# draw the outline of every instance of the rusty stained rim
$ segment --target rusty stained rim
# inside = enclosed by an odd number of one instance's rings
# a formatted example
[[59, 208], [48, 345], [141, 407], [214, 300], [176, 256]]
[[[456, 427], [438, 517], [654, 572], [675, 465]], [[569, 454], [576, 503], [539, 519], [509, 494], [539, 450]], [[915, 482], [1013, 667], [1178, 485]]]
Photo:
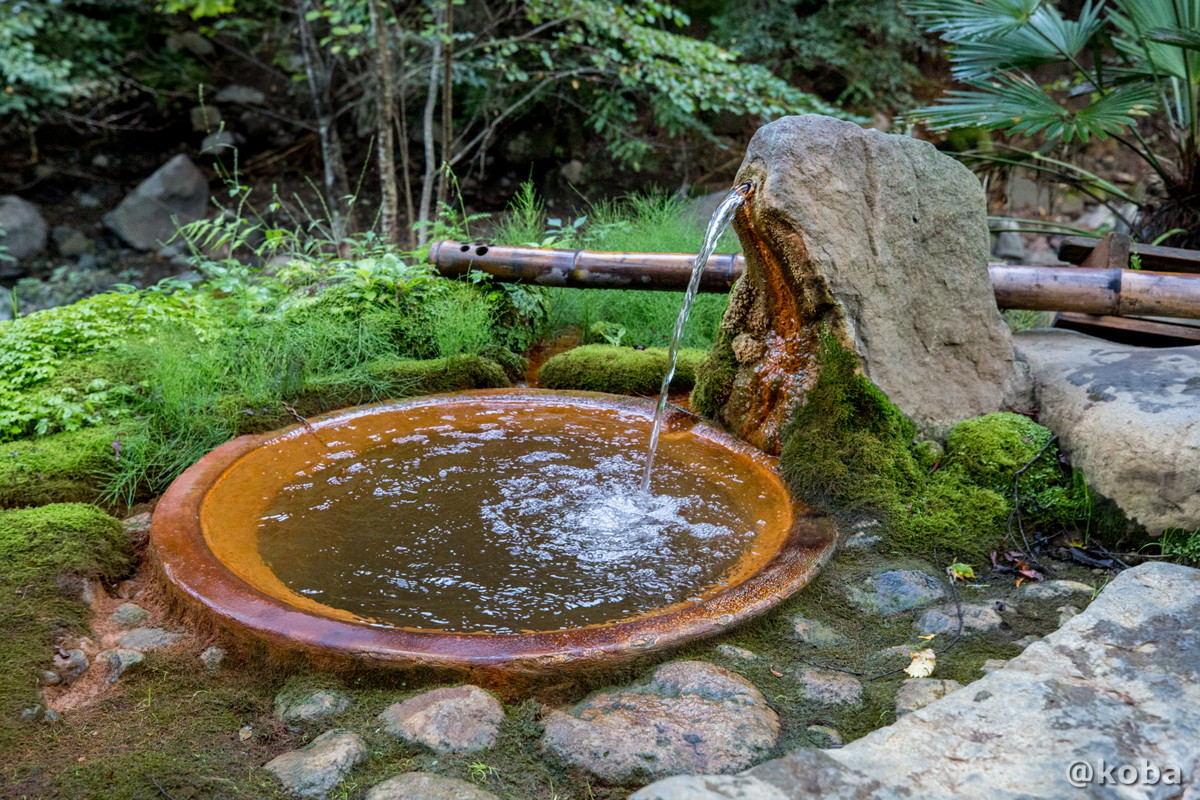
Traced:
[[[296, 608], [248, 583], [217, 558], [208, 545], [201, 520], [201, 507], [208, 493], [241, 458], [256, 449], [306, 430], [301, 424], [277, 431], [239, 437], [209, 452], [173, 482], [155, 508], [150, 533], [153, 557], [169, 582], [188, 604], [202, 607], [228, 628], [249, 632], [276, 646], [384, 666], [403, 667], [423, 666], [534, 675], [562, 669], [584, 669], [615, 663], [717, 633], [764, 612], [808, 584], [832, 554], [837, 535], [830, 519], [795, 503], [791, 526], [777, 552], [753, 575], [689, 606], [653, 610], [627, 620], [568, 629], [517, 634], [461, 633], [384, 626], [323, 616]], [[601, 393], [522, 389], [468, 391], [335, 411], [309, 421], [318, 430], [359, 417], [415, 407], [486, 399], [497, 403], [559, 405], [627, 411], [653, 416], [652, 401]], [[768, 470], [771, 478], [783, 486], [775, 470], [775, 459], [679, 410], [669, 421], [672, 427], [690, 425], [688, 432], [726, 448]]]

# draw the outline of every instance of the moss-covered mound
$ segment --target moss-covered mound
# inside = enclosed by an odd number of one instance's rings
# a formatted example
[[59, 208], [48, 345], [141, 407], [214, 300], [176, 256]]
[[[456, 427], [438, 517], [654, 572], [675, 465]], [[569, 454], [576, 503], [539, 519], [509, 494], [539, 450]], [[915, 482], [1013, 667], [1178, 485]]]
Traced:
[[[538, 376], [538, 383], [544, 388], [578, 390], [649, 396], [658, 394], [667, 365], [667, 350], [663, 348], [638, 349], [608, 345], [585, 345], [554, 356], [541, 367]], [[680, 349], [672, 389], [687, 390], [694, 386], [697, 367], [707, 354], [702, 350]]]
[[[818, 379], [784, 431], [780, 467], [793, 492], [806, 503], [847, 519], [866, 513], [879, 516], [891, 532], [891, 542], [901, 551], [928, 553], [936, 549], [945, 557], [981, 558], [999, 546], [1009, 531], [1009, 519], [1018, 496], [1023, 518], [1040, 528], [1085, 524], [1092, 518], [1092, 502], [1081, 474], [1063, 467], [1050, 430], [1022, 416], [1009, 413], [990, 414], [961, 423], [952, 430], [945, 452], [936, 442], [913, 443], [914, 425], [859, 371], [856, 357], [828, 334], [821, 337]], [[1013, 490], [1020, 470], [1019, 494]]]
[[0, 582], [6, 597], [0, 608], [0, 688], [0, 751], [7, 752], [15, 739], [29, 734], [21, 732], [20, 711], [37, 703], [38, 671], [49, 664], [55, 639], [66, 631], [86, 632], [87, 609], [84, 604], [66, 594], [57, 579], [64, 574], [114, 579], [128, 571], [132, 557], [130, 545], [118, 521], [92, 505], [69, 503], [0, 512]]
[[61, 503], [32, 508], [18, 509], [0, 512], [0, 560], [5, 578], [17, 585], [53, 578], [67, 572], [86, 577], [115, 576], [129, 567], [132, 557], [129, 543], [119, 521], [92, 505], [81, 503]]
[[731, 338], [727, 331], [722, 330], [718, 334], [716, 343], [705, 359], [697, 366], [695, 387], [690, 398], [692, 408], [703, 416], [716, 419], [720, 410], [730, 395], [737, 368], [737, 361], [733, 351]]
[[106, 472], [112, 469], [115, 463], [114, 443], [118, 438], [114, 428], [106, 426], [0, 444], [0, 508], [12, 508], [62, 502], [87, 502], [96, 500], [103, 491]]

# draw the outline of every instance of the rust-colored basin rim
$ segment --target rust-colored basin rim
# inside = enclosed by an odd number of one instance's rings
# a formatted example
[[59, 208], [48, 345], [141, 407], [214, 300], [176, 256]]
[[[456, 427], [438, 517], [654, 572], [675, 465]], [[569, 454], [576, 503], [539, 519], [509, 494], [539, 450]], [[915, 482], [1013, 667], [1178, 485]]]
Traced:
[[[836, 537], [832, 522], [794, 502], [777, 550], [764, 558], [760, 569], [689, 604], [653, 610], [628, 620], [568, 629], [517, 634], [465, 633], [381, 626], [298, 607], [241, 578], [214, 553], [206, 536], [202, 512], [206, 496], [240, 459], [255, 450], [300, 434], [305, 429], [298, 425], [280, 431], [240, 437], [212, 451], [183, 473], [169, 488], [155, 509], [151, 529], [153, 554], [167, 580], [187, 603], [202, 607], [229, 629], [248, 632], [274, 645], [320, 655], [344, 657], [381, 666], [474, 669], [532, 675], [612, 664], [719, 632], [766, 611], [807, 584], [832, 554]], [[655, 409], [651, 401], [607, 394], [526, 389], [501, 389], [437, 395], [334, 412], [308, 421], [319, 431], [367, 415], [395, 413], [421, 406], [485, 401], [490, 405], [569, 405], [585, 412], [589, 409], [619, 410], [651, 418]], [[669, 426], [729, 450], [731, 461], [749, 462], [757, 477], [772, 482], [790, 498], [775, 469], [775, 460], [720, 430], [677, 411]]]

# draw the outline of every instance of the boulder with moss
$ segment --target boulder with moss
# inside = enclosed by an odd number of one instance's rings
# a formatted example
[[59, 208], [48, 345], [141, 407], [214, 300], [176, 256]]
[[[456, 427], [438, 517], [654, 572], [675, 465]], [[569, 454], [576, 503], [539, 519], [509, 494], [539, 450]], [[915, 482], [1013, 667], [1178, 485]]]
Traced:
[[66, 630], [87, 631], [88, 607], [65, 588], [64, 576], [116, 580], [127, 572], [132, 562], [131, 548], [119, 521], [92, 505], [68, 503], [0, 511], [0, 554], [7, 600], [0, 608], [0, 694], [0, 752], [9, 752], [13, 738], [28, 735], [9, 725], [21, 709], [41, 700], [36, 696], [37, 682], [31, 678], [52, 664], [52, 645]]
[[700, 373], [693, 403], [701, 413], [718, 418], [740, 437], [769, 452], [779, 453], [785, 442], [784, 429], [825, 368], [819, 336], [822, 329], [854, 357], [865, 376], [921, 429], [939, 435], [963, 419], [998, 410], [1012, 369], [1011, 339], [996, 307], [988, 271], [989, 240], [984, 195], [973, 173], [919, 139], [881, 133], [827, 117], [809, 115], [782, 118], [757, 131], [735, 182], [752, 182], [756, 190], [733, 220], [747, 258], [746, 271], [733, 289], [714, 352]]
[[[638, 349], [611, 345], [584, 345], [556, 355], [548, 360], [539, 370], [538, 381], [541, 386], [551, 389], [578, 390], [649, 396], [658, 394], [667, 366], [668, 351], [663, 348]], [[696, 368], [706, 357], [704, 350], [680, 349], [672, 389], [689, 391], [694, 385]]]
[[105, 426], [0, 444], [0, 508], [13, 508], [63, 502], [87, 502], [96, 500], [103, 492], [106, 472], [112, 469], [115, 463], [117, 434], [114, 428]]

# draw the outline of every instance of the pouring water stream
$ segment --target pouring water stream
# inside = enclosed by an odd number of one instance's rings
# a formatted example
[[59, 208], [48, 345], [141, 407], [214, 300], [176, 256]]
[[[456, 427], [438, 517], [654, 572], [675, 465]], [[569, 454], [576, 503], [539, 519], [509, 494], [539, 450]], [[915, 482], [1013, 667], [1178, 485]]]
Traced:
[[669, 387], [674, 376], [683, 332], [700, 285], [701, 276], [708, 260], [714, 250], [719, 239], [731, 222], [737, 210], [749, 197], [753, 190], [753, 183], [743, 183], [729, 192], [720, 204], [710, 220], [706, 230], [704, 241], [695, 261], [683, 303], [676, 321], [668, 353], [667, 368], [662, 382], [639, 490], [644, 494], [649, 493], [651, 477], [668, 400]]

